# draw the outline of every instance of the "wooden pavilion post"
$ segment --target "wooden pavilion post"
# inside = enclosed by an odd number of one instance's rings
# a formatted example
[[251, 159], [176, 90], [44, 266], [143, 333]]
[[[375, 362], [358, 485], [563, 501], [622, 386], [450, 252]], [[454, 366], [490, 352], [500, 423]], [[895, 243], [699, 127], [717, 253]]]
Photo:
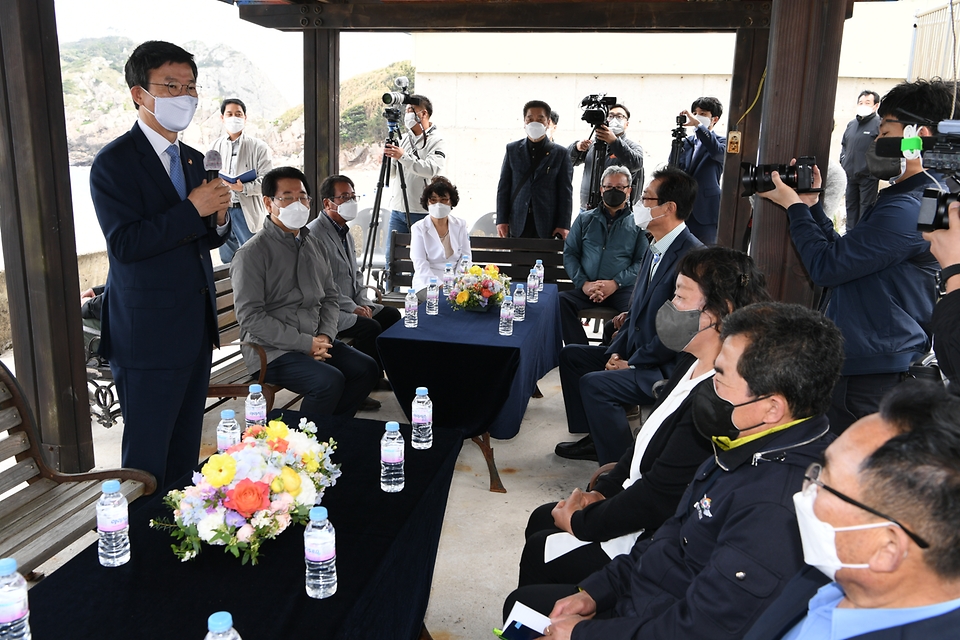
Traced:
[[[313, 189], [318, 189], [324, 178], [338, 172], [339, 138], [339, 52], [340, 32], [336, 30], [320, 29], [308, 29], [303, 32], [304, 46], [304, 171]], [[318, 198], [316, 204], [318, 213], [321, 206]]]
[[58, 42], [53, 0], [0, 0], [0, 135], [0, 223], [17, 377], [37, 418], [44, 453], [49, 464], [60, 471], [79, 472], [93, 468], [94, 458], [84, 361], [79, 298], [79, 284]]

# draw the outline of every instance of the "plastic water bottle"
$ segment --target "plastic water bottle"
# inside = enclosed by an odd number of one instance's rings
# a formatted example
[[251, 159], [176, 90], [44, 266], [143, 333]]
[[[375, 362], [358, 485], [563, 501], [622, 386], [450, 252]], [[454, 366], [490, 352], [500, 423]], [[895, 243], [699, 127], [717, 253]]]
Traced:
[[526, 299], [526, 293], [523, 284], [517, 284], [513, 297], [514, 313], [514, 322], [521, 322], [525, 319]]
[[468, 271], [470, 267], [470, 257], [467, 255], [463, 255], [460, 260], [458, 264], [458, 275], [462, 275]]
[[443, 277], [443, 292], [444, 296], [449, 296], [455, 280], [455, 275], [452, 263], [446, 263], [445, 265]]
[[428, 395], [427, 387], [418, 387], [412, 405], [412, 429], [411, 444], [414, 449], [428, 449], [432, 447], [433, 437], [432, 423], [433, 404]]
[[526, 302], [532, 304], [537, 303], [539, 295], [539, 279], [535, 268], [530, 270], [530, 273], [527, 280], [527, 297]]
[[500, 311], [499, 334], [505, 336], [511, 336], [513, 333], [514, 311], [513, 301], [512, 297], [508, 295], [502, 300]]
[[128, 520], [128, 501], [120, 492], [120, 480], [108, 480], [102, 483], [102, 494], [96, 506], [97, 526], [99, 536], [98, 549], [100, 565], [107, 567], [114, 567], [122, 565], [128, 562], [131, 556]]
[[218, 425], [216, 433], [217, 437], [217, 445], [218, 453], [222, 453], [231, 447], [241, 442], [241, 430], [239, 425], [235, 418], [235, 411], [229, 410], [221, 410], [221, 420]]
[[439, 305], [439, 286], [436, 277], [431, 277], [427, 288], [426, 315], [438, 315]]
[[255, 425], [266, 426], [267, 403], [266, 399], [263, 395], [261, 385], [252, 383], [249, 387], [249, 394], [245, 401], [245, 429]]
[[386, 492], [400, 492], [404, 487], [404, 441], [402, 436], [399, 432], [399, 422], [387, 422], [385, 433], [382, 438], [380, 446], [381, 452], [381, 489]]
[[30, 640], [32, 636], [29, 625], [28, 590], [26, 581], [17, 571], [17, 561], [13, 558], [1, 558], [0, 563], [0, 638], [7, 640]]
[[418, 325], [418, 299], [415, 291], [413, 288], [409, 288], [405, 298], [405, 307], [404, 326], [407, 328], [416, 328]]
[[535, 269], [537, 274], [538, 280], [538, 293], [543, 291], [543, 285], [545, 270], [542, 260], [538, 259], [535, 263]]
[[306, 572], [306, 592], [309, 597], [320, 599], [329, 597], [335, 594], [337, 590], [336, 555], [336, 541], [334, 528], [328, 519], [327, 508], [320, 506], [311, 507], [309, 514], [310, 520], [304, 532], [304, 541]]
[[242, 640], [237, 631], [233, 628], [233, 622], [232, 615], [228, 612], [222, 611], [210, 615], [208, 619], [208, 632], [204, 640]]

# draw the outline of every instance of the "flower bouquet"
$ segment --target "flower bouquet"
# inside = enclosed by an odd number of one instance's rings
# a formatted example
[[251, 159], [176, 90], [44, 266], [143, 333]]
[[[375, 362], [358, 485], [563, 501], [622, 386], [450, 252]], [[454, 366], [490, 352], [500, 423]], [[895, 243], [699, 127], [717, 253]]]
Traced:
[[219, 454], [213, 455], [193, 477], [193, 485], [181, 490], [172, 490], [164, 497], [164, 503], [173, 510], [174, 523], [161, 519], [151, 521], [150, 527], [168, 531], [179, 543], [171, 545], [175, 555], [183, 561], [194, 559], [201, 551], [201, 542], [225, 547], [225, 551], [242, 558], [242, 564], [256, 564], [260, 546], [264, 540], [274, 538], [292, 523], [304, 524], [309, 521], [309, 509], [319, 503], [326, 487], [333, 486], [340, 475], [339, 465], [333, 464], [330, 457], [337, 445], [332, 439], [323, 443], [316, 441], [316, 425], [302, 417], [297, 429], [289, 428], [280, 418], [265, 425], [247, 428], [240, 443]]
[[454, 310], [462, 309], [474, 311], [487, 311], [491, 307], [499, 306], [505, 296], [508, 285], [508, 278], [500, 274], [497, 265], [487, 265], [482, 268], [478, 265], [473, 265], [463, 274], [457, 277], [448, 296], [449, 301]]

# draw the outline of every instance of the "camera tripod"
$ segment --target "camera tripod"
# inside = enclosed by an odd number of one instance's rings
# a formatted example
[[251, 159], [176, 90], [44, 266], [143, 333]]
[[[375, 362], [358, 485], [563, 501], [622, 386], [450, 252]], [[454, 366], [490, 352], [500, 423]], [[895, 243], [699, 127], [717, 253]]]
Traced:
[[683, 114], [679, 114], [676, 118], [677, 127], [672, 130], [671, 134], [673, 139], [671, 145], [671, 150], [668, 163], [670, 167], [680, 168], [680, 160], [682, 156], [684, 143], [686, 136], [685, 126], [688, 118]]
[[[377, 241], [380, 213], [380, 209], [384, 188], [389, 186], [391, 163], [395, 162], [398, 175], [408, 229], [412, 228], [404, 173], [399, 161], [394, 160], [384, 153], [382, 160], [380, 173], [376, 188], [376, 195], [371, 215], [366, 242], [360, 268], [361, 273], [365, 273], [365, 284], [369, 285], [372, 269], [372, 260]], [[386, 115], [388, 122], [388, 135], [384, 144], [399, 146], [400, 141], [396, 136], [399, 130], [398, 118], [400, 113], [396, 111], [396, 118], [390, 119], [394, 114]], [[388, 237], [387, 244], [391, 241]], [[389, 263], [385, 269], [389, 269]]]
[[[590, 166], [584, 170], [590, 170], [590, 185], [587, 205], [587, 209], [591, 210], [599, 206], [601, 201], [600, 184], [602, 176], [603, 166], [606, 159], [608, 146], [607, 143], [596, 138], [596, 132], [600, 124], [594, 126], [589, 138], [593, 140], [594, 155]], [[582, 154], [584, 159], [589, 152], [589, 150], [582, 152], [577, 152]]]

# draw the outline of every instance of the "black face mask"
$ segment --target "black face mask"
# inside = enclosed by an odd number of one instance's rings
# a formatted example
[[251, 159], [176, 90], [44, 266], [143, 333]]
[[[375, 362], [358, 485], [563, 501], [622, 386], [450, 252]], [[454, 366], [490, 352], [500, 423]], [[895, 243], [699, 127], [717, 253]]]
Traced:
[[761, 396], [743, 403], [735, 405], [719, 397], [716, 392], [713, 378], [700, 384], [693, 395], [692, 414], [695, 426], [700, 434], [707, 438], [720, 437], [726, 437], [735, 440], [742, 432], [761, 426], [763, 422], [748, 428], [740, 429], [733, 423], [732, 415], [735, 408], [748, 405], [770, 397], [769, 395]]
[[616, 189], [608, 189], [602, 193], [602, 199], [605, 204], [611, 207], [619, 207], [626, 199], [626, 193]]
[[868, 171], [872, 176], [883, 180], [887, 180], [899, 176], [902, 172], [902, 158], [890, 158], [877, 156], [876, 147], [877, 142], [876, 138], [870, 145], [865, 155]]

